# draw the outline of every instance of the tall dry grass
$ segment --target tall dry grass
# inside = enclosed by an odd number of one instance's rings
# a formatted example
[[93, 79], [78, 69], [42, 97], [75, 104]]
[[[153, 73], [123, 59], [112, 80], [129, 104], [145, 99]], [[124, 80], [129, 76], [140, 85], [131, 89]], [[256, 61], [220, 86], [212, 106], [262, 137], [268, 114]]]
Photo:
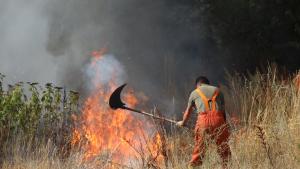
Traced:
[[[234, 114], [238, 116], [240, 120], [238, 123], [231, 123], [232, 134], [230, 141], [230, 145], [232, 152], [232, 157], [228, 164], [228, 168], [236, 169], [261, 168], [273, 168], [277, 169], [288, 168], [300, 168], [300, 94], [295, 85], [292, 76], [283, 78], [278, 75], [275, 69], [270, 68], [268, 73], [260, 73], [247, 77], [236, 75], [229, 78], [227, 86], [223, 87], [226, 96], [228, 116]], [[2, 169], [28, 169], [39, 168], [43, 169], [62, 168], [163, 168], [186, 169], [193, 147], [193, 134], [189, 130], [173, 128], [170, 134], [161, 129], [161, 124], [158, 124], [159, 131], [163, 134], [165, 139], [160, 148], [166, 158], [159, 166], [155, 165], [142, 166], [137, 163], [133, 167], [120, 164], [113, 164], [108, 161], [103, 165], [95, 165], [96, 161], [88, 164], [81, 163], [82, 153], [74, 150], [67, 158], [61, 158], [56, 152], [56, 147], [49, 142], [41, 145], [33, 151], [26, 148], [26, 144], [22, 144], [22, 140], [17, 141], [9, 146], [15, 149], [12, 154], [6, 154], [2, 164]], [[199, 167], [205, 169], [218, 168], [222, 168], [220, 158], [217, 154], [215, 144], [207, 143], [207, 150], [203, 166]]]
[[[286, 77], [280, 77], [277, 73], [276, 68], [269, 68], [268, 73], [265, 74], [258, 72], [254, 75], [247, 77], [237, 75], [229, 77], [228, 85], [223, 87], [226, 96], [227, 106], [227, 112], [229, 115], [237, 115], [240, 119], [239, 124], [229, 121], [231, 124], [232, 133], [230, 141], [230, 145], [232, 152], [232, 158], [227, 168], [300, 168], [300, 93], [293, 80], [294, 76]], [[170, 154], [172, 160], [170, 163], [171, 168], [186, 168], [188, 156], [190, 156], [192, 145], [192, 138], [181, 134], [176, 136], [175, 139], [170, 139], [169, 144], [175, 144]], [[216, 152], [216, 146], [213, 144], [208, 144], [208, 150], [205, 157], [203, 166], [198, 168], [222, 168], [220, 159]], [[183, 148], [183, 151], [179, 152], [178, 151]], [[188, 145], [187, 147], [182, 145]]]

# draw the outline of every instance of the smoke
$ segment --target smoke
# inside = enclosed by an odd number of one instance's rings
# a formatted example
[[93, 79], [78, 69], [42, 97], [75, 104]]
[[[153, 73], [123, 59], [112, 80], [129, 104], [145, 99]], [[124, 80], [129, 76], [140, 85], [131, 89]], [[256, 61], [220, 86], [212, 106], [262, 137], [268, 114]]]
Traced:
[[86, 85], [88, 86], [90, 91], [97, 88], [99, 84], [104, 85], [110, 85], [111, 82], [118, 84], [121, 84], [125, 82], [126, 78], [125, 70], [122, 64], [112, 55], [104, 55], [100, 58], [98, 58], [92, 59], [92, 62], [88, 63], [85, 67], [83, 71], [86, 72], [86, 76], [87, 74], [89, 80], [86, 83], [92, 82], [91, 83]]
[[41, 14], [42, 12], [40, 7], [44, 5], [41, 1], [32, 1], [30, 4], [25, 1], [21, 1], [17, 3], [13, 1], [1, 1], [0, 4], [1, 8], [0, 13], [0, 59], [0, 71], [5, 74], [14, 81], [34, 81], [38, 80], [44, 82], [48, 80], [56, 79], [58, 64], [55, 64], [55, 59], [45, 51], [45, 46], [47, 42], [47, 32], [49, 28], [46, 17]]
[[[90, 52], [104, 47], [120, 61], [126, 70], [127, 80], [130, 85], [138, 90], [142, 91], [158, 106], [175, 111], [174, 106], [181, 106], [193, 86], [194, 78], [200, 74], [205, 74], [210, 78], [217, 78], [224, 68], [209, 57], [217, 53], [207, 51], [208, 44], [201, 42], [196, 30], [193, 26], [187, 25], [185, 16], [191, 15], [190, 6], [182, 2], [156, 0], [152, 1], [140, 0], [55, 0], [32, 0], [28, 1], [22, 0], [0, 0], [0, 72], [8, 76], [7, 81], [12, 83], [19, 81], [37, 81], [43, 83], [50, 82], [84, 92], [90, 86], [85, 82], [92, 72], [86, 74], [85, 65], [91, 59]], [[110, 69], [110, 64], [103, 63], [104, 69]], [[220, 68], [212, 71], [209, 65]], [[198, 57], [203, 55], [207, 57]]]

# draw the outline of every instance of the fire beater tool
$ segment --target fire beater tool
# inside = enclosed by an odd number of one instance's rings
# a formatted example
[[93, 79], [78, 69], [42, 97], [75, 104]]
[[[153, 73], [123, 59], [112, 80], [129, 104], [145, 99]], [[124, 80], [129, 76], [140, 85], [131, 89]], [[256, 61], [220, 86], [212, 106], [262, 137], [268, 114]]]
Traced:
[[115, 110], [118, 109], [122, 109], [131, 111], [148, 116], [152, 117], [152, 118], [161, 120], [165, 121], [175, 124], [178, 123], [174, 120], [169, 119], [157, 116], [154, 115], [140, 110], [138, 110], [131, 108], [127, 107], [125, 103], [122, 102], [121, 97], [121, 93], [124, 88], [126, 85], [127, 84], [123, 84], [123, 85], [117, 88], [111, 95], [109, 100], [109, 104], [111, 108]]

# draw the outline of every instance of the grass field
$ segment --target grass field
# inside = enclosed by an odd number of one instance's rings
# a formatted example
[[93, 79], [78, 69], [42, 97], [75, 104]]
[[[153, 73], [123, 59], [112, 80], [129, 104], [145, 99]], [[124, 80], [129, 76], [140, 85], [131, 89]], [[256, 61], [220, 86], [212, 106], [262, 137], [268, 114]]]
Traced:
[[[1, 168], [6, 169], [56, 169], [97, 168], [163, 168], [186, 169], [193, 146], [193, 138], [192, 133], [184, 129], [174, 129], [170, 132], [161, 135], [163, 139], [159, 146], [159, 150], [162, 154], [162, 160], [158, 158], [149, 158], [149, 156], [140, 156], [131, 163], [126, 164], [118, 164], [107, 158], [103, 160], [101, 156], [87, 162], [83, 162], [84, 153], [78, 147], [74, 148], [71, 144], [72, 132], [72, 113], [79, 113], [77, 93], [73, 92], [63, 94], [62, 89], [49, 85], [39, 90], [36, 84], [29, 84], [29, 96], [25, 99], [23, 85], [18, 84], [5, 91], [0, 87], [0, 120]], [[246, 78], [238, 75], [229, 77], [227, 85], [222, 87], [225, 92], [228, 116], [235, 116], [235, 120], [229, 120], [232, 131], [230, 142], [232, 157], [227, 168], [239, 169], [244, 168], [289, 168], [300, 168], [300, 92], [294, 81], [293, 76], [282, 78], [277, 74], [275, 69], [270, 70], [267, 74], [257, 73]], [[208, 144], [208, 150], [202, 168], [208, 169], [215, 168], [222, 168], [220, 159], [216, 152], [215, 144]], [[162, 127], [157, 123], [156, 128]], [[165, 133], [162, 129], [161, 133]]]

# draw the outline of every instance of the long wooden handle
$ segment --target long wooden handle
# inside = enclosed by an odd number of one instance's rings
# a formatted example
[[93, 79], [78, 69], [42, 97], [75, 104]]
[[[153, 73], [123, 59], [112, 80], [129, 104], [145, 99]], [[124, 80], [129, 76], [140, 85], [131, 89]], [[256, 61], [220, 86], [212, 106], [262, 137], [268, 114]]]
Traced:
[[142, 114], [148, 116], [149, 116], [153, 118], [169, 122], [175, 124], [177, 123], [177, 121], [169, 119], [164, 118], [162, 117], [156, 116], [152, 114], [142, 111], [138, 110], [123, 106], [123, 107], [120, 108], [123, 109], [131, 111]]

